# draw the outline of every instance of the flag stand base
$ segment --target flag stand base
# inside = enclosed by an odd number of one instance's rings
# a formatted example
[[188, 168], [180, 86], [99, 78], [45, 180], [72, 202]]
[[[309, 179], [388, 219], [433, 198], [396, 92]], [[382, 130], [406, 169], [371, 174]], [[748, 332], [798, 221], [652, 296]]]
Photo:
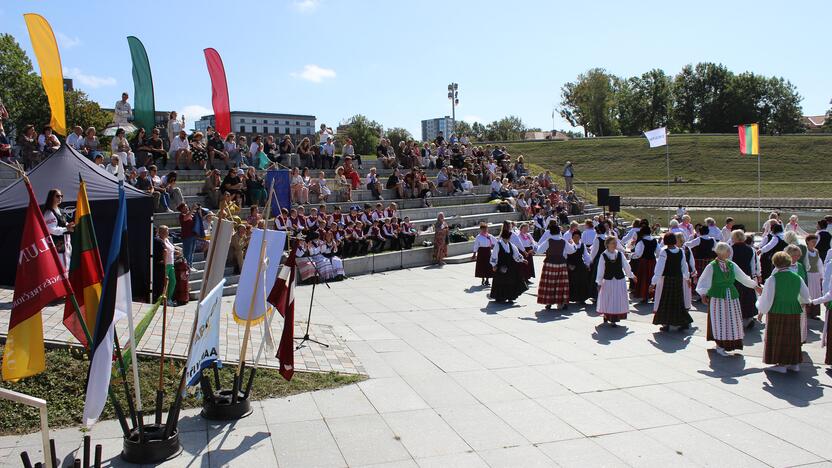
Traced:
[[127, 462], [137, 464], [155, 464], [173, 458], [183, 451], [180, 443], [178, 430], [174, 430], [169, 438], [165, 438], [165, 432], [166, 426], [163, 424], [145, 424], [143, 428], [144, 440], [140, 441], [138, 429], [132, 430], [129, 437], [124, 437], [123, 450], [120, 457]]
[[250, 402], [242, 391], [238, 392], [238, 397], [236, 402], [232, 402], [233, 390], [227, 389], [221, 389], [213, 392], [213, 398], [204, 399], [201, 415], [204, 419], [219, 421], [235, 420], [244, 418], [252, 413]]

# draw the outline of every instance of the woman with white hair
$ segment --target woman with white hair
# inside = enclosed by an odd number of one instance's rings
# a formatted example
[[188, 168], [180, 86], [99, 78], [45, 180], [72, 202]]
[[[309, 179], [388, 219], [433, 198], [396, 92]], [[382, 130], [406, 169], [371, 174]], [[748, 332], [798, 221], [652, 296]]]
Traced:
[[798, 215], [791, 215], [787, 224], [785, 225], [784, 230], [787, 232], [795, 232], [799, 236], [806, 236], [807, 232], [799, 225], [798, 220]]
[[701, 298], [703, 303], [709, 306], [709, 310], [707, 322], [707, 340], [716, 342], [714, 350], [722, 356], [728, 356], [730, 351], [743, 349], [743, 342], [744, 332], [739, 293], [734, 283], [738, 282], [749, 288], [760, 289], [756, 281], [750, 277], [736, 264], [730, 260], [732, 249], [726, 242], [718, 242], [714, 249], [717, 257], [706, 266], [699, 279], [696, 289]]

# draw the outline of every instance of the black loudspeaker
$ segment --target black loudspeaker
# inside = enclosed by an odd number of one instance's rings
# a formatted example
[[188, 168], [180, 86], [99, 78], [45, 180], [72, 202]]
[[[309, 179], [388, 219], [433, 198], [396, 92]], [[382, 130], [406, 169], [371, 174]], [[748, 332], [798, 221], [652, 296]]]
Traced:
[[608, 199], [608, 203], [609, 211], [615, 213], [620, 212], [621, 201], [621, 197], [619, 196], [609, 196]]
[[607, 206], [609, 201], [610, 192], [610, 188], [597, 188], [597, 206]]

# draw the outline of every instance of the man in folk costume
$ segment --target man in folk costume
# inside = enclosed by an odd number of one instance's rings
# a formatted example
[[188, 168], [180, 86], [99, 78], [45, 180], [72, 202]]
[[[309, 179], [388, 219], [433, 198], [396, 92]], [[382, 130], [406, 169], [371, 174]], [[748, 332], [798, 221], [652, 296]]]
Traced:
[[475, 261], [475, 278], [481, 278], [481, 286], [490, 286], [489, 279], [493, 277], [493, 270], [490, 261], [492, 252], [492, 248], [496, 245], [497, 241], [496, 237], [492, 235], [488, 232], [488, 224], [483, 222], [479, 224], [480, 231], [474, 240], [473, 253], [472, 260]]
[[772, 258], [774, 271], [764, 285], [762, 293], [757, 303], [760, 314], [767, 315], [763, 362], [772, 365], [766, 369], [782, 373], [789, 371], [799, 371], [802, 360], [800, 318], [803, 309], [801, 304], [811, 303], [808, 289], [796, 272], [790, 271], [791, 259], [785, 252], [776, 252]]
[[645, 225], [640, 228], [639, 239], [635, 246], [635, 248], [631, 258], [638, 259], [636, 271], [637, 285], [634, 296], [640, 298], [642, 303], [647, 303], [651, 297], [651, 283], [650, 279], [654, 276], [654, 272], [657, 262], [656, 260], [657, 256], [662, 250], [657, 239], [651, 235], [651, 229]]
[[[807, 274], [807, 286], [809, 289], [811, 297], [815, 298], [820, 297], [823, 293], [823, 261], [816, 247], [817, 239], [817, 235], [813, 234], [808, 234], [805, 239], [807, 250], [805, 255], [803, 261]], [[806, 313], [808, 318], [818, 319], [820, 315], [820, 306], [813, 304], [806, 304]]]
[[492, 251], [490, 262], [494, 272], [494, 279], [489, 298], [497, 302], [513, 301], [529, 288], [527, 286], [520, 273], [518, 265], [526, 261], [515, 244], [511, 242], [512, 229], [510, 221], [505, 221], [501, 229], [500, 238]]
[[714, 250], [717, 240], [710, 238], [708, 226], [700, 226], [699, 231], [699, 236], [686, 242], [685, 246], [691, 249], [694, 256], [694, 262], [696, 267], [697, 275], [700, 279], [705, 268], [716, 256]]
[[767, 280], [772, 273], [774, 268], [772, 262], [773, 255], [784, 250], [788, 244], [784, 239], [783, 228], [779, 223], [772, 223], [770, 230], [770, 238], [760, 249], [761, 256], [760, 256], [762, 272], [761, 276], [763, 281]]
[[649, 287], [655, 292], [654, 313], [653, 324], [661, 326], [661, 331], [669, 331], [672, 325], [681, 329], [687, 329], [693, 320], [688, 311], [690, 304], [689, 295], [686, 302], [684, 290], [690, 287], [690, 269], [683, 251], [677, 247], [678, 239], [673, 233], [667, 233], [663, 238], [664, 249], [660, 251]]
[[543, 234], [537, 247], [537, 253], [546, 253], [538, 289], [537, 303], [544, 304], [547, 311], [554, 304], [561, 304], [561, 310], [566, 310], [570, 298], [569, 285], [569, 275], [567, 265], [567, 256], [575, 252], [575, 245], [562, 238], [558, 224], [553, 220], [548, 223], [547, 231]]
[[[736, 230], [731, 233], [732, 247], [732, 253], [731, 260], [748, 276], [754, 279], [759, 283], [761, 274], [758, 267], [757, 258], [754, 248], [747, 244], [745, 231], [740, 230]], [[756, 306], [757, 296], [754, 288], [749, 287], [737, 281], [735, 285], [738, 290], [744, 328], [750, 328], [754, 326], [758, 312]]]
[[589, 297], [590, 275], [589, 267], [591, 262], [587, 246], [583, 244], [581, 240], [582, 234], [578, 229], [571, 232], [572, 242], [575, 248], [575, 252], [568, 255], [566, 260], [569, 280], [569, 298], [570, 302], [575, 302], [579, 304], [584, 304]]
[[740, 267], [729, 259], [731, 255], [731, 248], [727, 243], [719, 242], [715, 248], [717, 258], [707, 265], [700, 276], [696, 289], [702, 299], [703, 303], [709, 306], [707, 325], [707, 341], [715, 341], [716, 345], [714, 349], [719, 355], [728, 356], [730, 351], [743, 349], [744, 330], [738, 289], [734, 286], [737, 281], [750, 288], [759, 288], [757, 282], [746, 274]]
[[635, 276], [632, 272], [628, 263], [619, 249], [619, 242], [617, 238], [612, 236], [605, 239], [604, 243], [605, 249], [603, 253], [599, 254], [599, 260], [595, 280], [598, 286], [598, 293], [597, 312], [603, 315], [604, 324], [609, 322], [615, 328], [618, 321], [625, 319], [629, 311], [629, 304], [626, 278], [636, 281]]

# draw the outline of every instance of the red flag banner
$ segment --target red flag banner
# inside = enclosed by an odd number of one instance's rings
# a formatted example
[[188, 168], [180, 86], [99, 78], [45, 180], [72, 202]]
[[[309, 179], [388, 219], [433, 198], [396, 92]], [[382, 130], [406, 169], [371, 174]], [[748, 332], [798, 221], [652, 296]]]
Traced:
[[289, 256], [281, 268], [274, 285], [267, 299], [269, 303], [273, 305], [284, 318], [284, 323], [277, 355], [280, 364], [279, 373], [287, 380], [291, 380], [294, 372], [294, 294], [296, 280], [295, 269], [296, 264], [295, 253], [297, 249], [292, 242]]
[[205, 48], [204, 52], [206, 63], [212, 84], [212, 104], [214, 112], [215, 122], [215, 129], [224, 139], [231, 131], [230, 107], [228, 90], [226, 76], [222, 60], [220, 56], [216, 50], [212, 48]]
[[3, 357], [2, 370], [4, 380], [16, 380], [42, 372], [45, 368], [45, 361], [41, 309], [51, 302], [71, 294], [72, 290], [67, 280], [65, 272], [51, 238], [31, 186], [27, 179], [25, 184], [29, 195], [29, 204], [24, 222], [16, 276], [12, 307], [7, 339]]

